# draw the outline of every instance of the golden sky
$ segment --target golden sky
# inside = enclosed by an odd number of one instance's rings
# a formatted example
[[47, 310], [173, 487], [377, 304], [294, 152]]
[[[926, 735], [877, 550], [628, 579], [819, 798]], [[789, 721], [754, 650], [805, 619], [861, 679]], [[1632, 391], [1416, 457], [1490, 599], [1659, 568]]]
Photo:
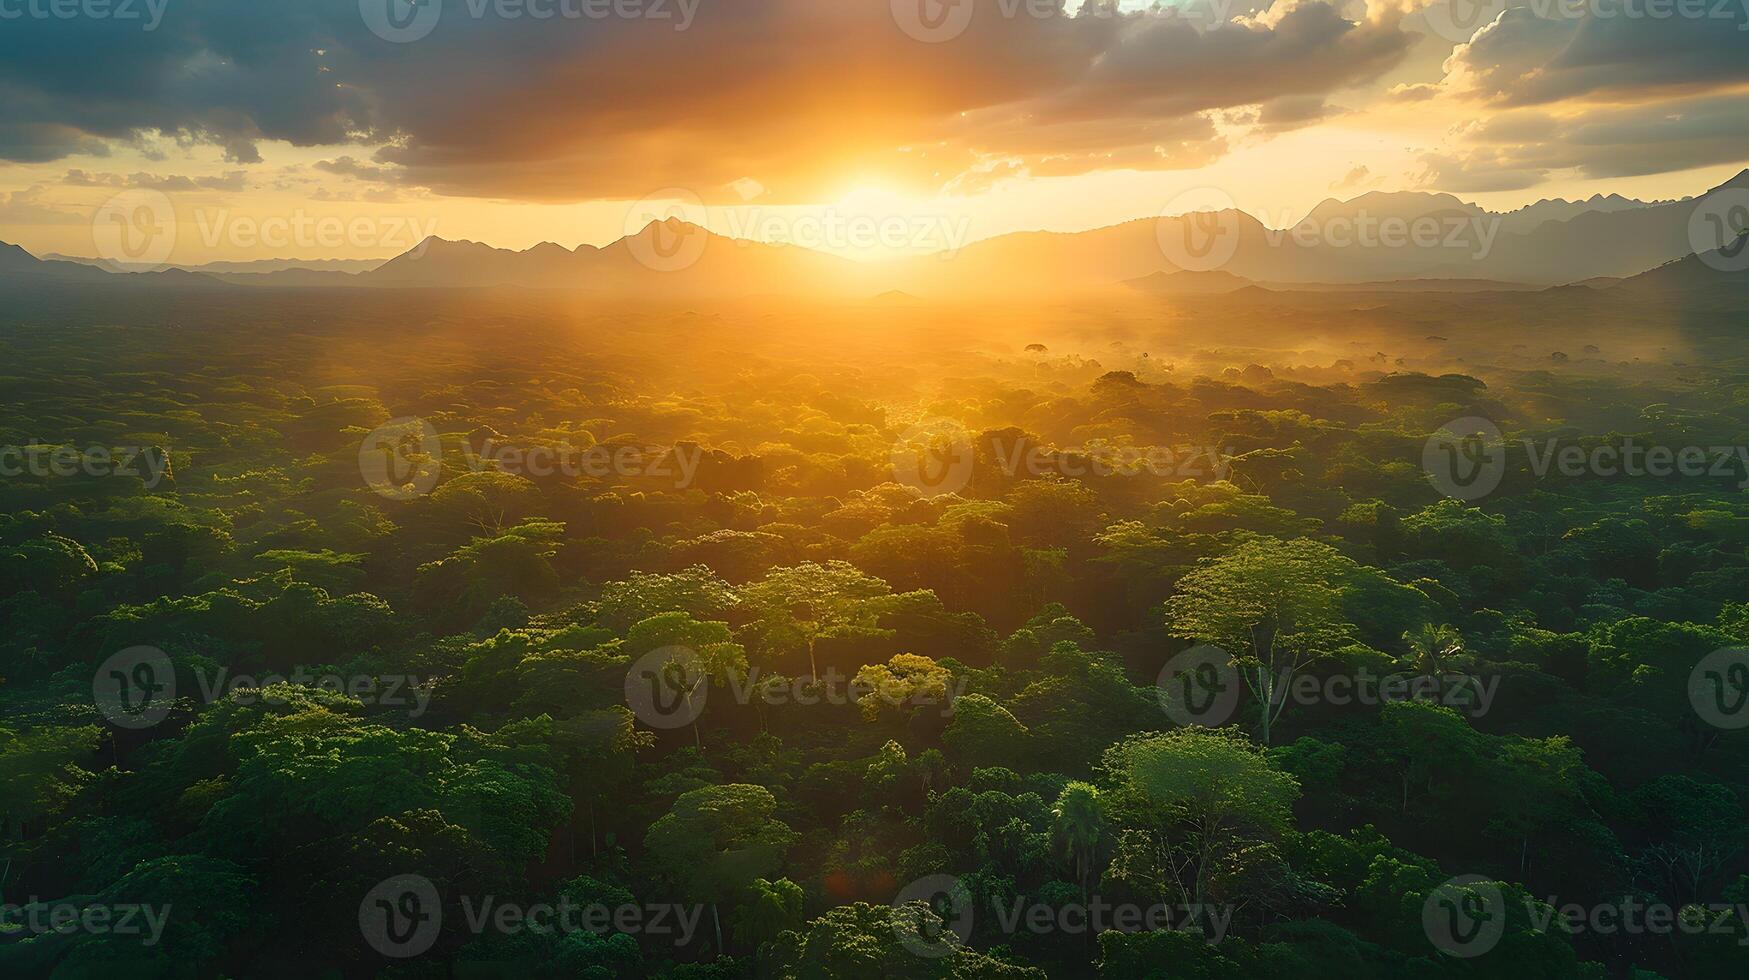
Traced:
[[606, 244], [652, 217], [676, 213], [727, 235], [798, 243], [859, 259], [950, 248], [1019, 229], [1078, 230], [1175, 211], [1214, 192], [1276, 227], [1293, 223], [1323, 199], [1379, 191], [1443, 191], [1496, 210], [1599, 193], [1658, 200], [1694, 195], [1735, 175], [1749, 159], [1749, 1], [1675, 0], [1669, 17], [1634, 16], [1616, 0], [1492, 7], [1469, 0], [1278, 0], [1266, 5], [1180, 0], [1171, 8], [1126, 1], [1113, 10], [1046, 0], [624, 0], [428, 0], [325, 0], [239, 9], [223, 0], [169, 0], [157, 25], [14, 20], [0, 39], [0, 238], [41, 253], [99, 254], [93, 219], [116, 194], [161, 195], [176, 216], [175, 263], [260, 258], [385, 258], [428, 234], [506, 246]]

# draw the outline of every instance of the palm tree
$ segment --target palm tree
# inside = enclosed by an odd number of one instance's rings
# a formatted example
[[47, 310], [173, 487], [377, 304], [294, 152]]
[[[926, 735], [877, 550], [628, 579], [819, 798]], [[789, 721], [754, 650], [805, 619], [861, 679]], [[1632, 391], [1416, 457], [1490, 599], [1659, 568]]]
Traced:
[[[1473, 658], [1467, 655], [1463, 639], [1457, 629], [1449, 625], [1436, 625], [1427, 623], [1402, 635], [1409, 650], [1408, 660], [1418, 675], [1440, 679], [1442, 683], [1446, 676], [1466, 669], [1473, 665]], [[1467, 686], [1467, 677], [1460, 677], [1456, 684], [1458, 692]]]
[[1052, 809], [1054, 837], [1073, 863], [1077, 881], [1082, 886], [1084, 898], [1090, 898], [1091, 873], [1105, 824], [1098, 788], [1088, 783], [1075, 781], [1065, 785]]
[[[1098, 788], [1085, 782], [1073, 781], [1065, 785], [1052, 808], [1054, 837], [1059, 847], [1066, 851], [1074, 866], [1074, 872], [1083, 892], [1084, 902], [1090, 902], [1092, 872], [1105, 824]], [[1087, 946], [1091, 949], [1092, 927], [1087, 930]]]
[[1458, 631], [1450, 625], [1433, 625], [1429, 623], [1403, 634], [1403, 639], [1409, 648], [1411, 661], [1418, 671], [1429, 676], [1439, 676], [1466, 663], [1464, 643]]
[[751, 886], [752, 900], [740, 910], [735, 929], [736, 937], [752, 945], [756, 972], [761, 948], [778, 937], [783, 931], [798, 928], [802, 920], [803, 893], [801, 888], [785, 877], [772, 881], [761, 878], [755, 880]]

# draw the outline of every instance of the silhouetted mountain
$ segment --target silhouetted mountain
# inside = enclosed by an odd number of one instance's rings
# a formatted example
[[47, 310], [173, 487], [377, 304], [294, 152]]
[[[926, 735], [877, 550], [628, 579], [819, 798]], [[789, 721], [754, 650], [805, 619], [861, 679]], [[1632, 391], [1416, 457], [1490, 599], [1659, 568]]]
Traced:
[[539, 246], [520, 252], [498, 248], [471, 241], [448, 241], [434, 236], [426, 239], [413, 249], [358, 277], [363, 285], [469, 287], [506, 285], [544, 286], [549, 285], [580, 285], [581, 262], [577, 254], [555, 246]]
[[1253, 284], [1251, 280], [1223, 271], [1216, 270], [1205, 272], [1181, 271], [1175, 272], [1158, 272], [1146, 277], [1127, 281], [1123, 284], [1136, 290], [1159, 295], [1206, 295], [1232, 292]]
[[176, 269], [221, 277], [237, 275], [257, 276], [292, 271], [320, 272], [342, 274], [355, 274], [372, 270], [384, 264], [383, 259], [285, 259], [281, 258], [239, 261], [217, 261], [199, 264], [135, 265], [114, 262], [108, 259], [65, 255], [56, 253], [47, 253], [41, 257], [46, 260], [61, 261], [96, 267], [113, 273], [146, 272]]
[[1449, 194], [1439, 193], [1374, 191], [1346, 201], [1327, 199], [1314, 208], [1299, 224], [1311, 227], [1335, 221], [1378, 221], [1389, 220], [1408, 221], [1428, 216], [1449, 214], [1468, 216], [1487, 215], [1486, 211], [1478, 206], [1464, 202]]
[[21, 247], [7, 243], [0, 243], [0, 271], [23, 270], [33, 268], [41, 264], [39, 260]]
[[1623, 280], [1613, 288], [1631, 291], [1693, 291], [1723, 289], [1744, 293], [1744, 298], [1749, 299], [1749, 251], [1749, 232], [1745, 232], [1730, 246], [1703, 254], [1693, 254]]
[[166, 286], [219, 287], [224, 285], [214, 277], [181, 269], [167, 269], [150, 272], [120, 273], [107, 271], [96, 266], [75, 262], [39, 259], [19, 246], [0, 242], [0, 276], [15, 284], [37, 284], [143, 285]]
[[1597, 212], [1609, 213], [1651, 206], [1646, 202], [1622, 197], [1616, 194], [1604, 195], [1598, 194], [1582, 201], [1570, 201], [1563, 199], [1543, 199], [1525, 207], [1501, 215], [1504, 231], [1515, 234], [1527, 233], [1550, 221], [1567, 221], [1586, 213]]
[[[1554, 285], [1603, 277], [1628, 277], [1691, 253], [1688, 221], [1709, 194], [1749, 185], [1747, 172], [1695, 199], [1647, 204], [1609, 195], [1584, 202], [1543, 202], [1507, 215], [1495, 214], [1446, 194], [1372, 192], [1348, 201], [1327, 200], [1290, 228], [1268, 229], [1250, 215], [1233, 211], [1137, 221], [1075, 234], [1025, 233], [1001, 236], [966, 247], [951, 261], [921, 258], [907, 262], [897, 278], [908, 290], [939, 292], [978, 283], [995, 283], [990, 291], [1088, 287], [1143, 279], [1156, 273], [1179, 271], [1173, 257], [1193, 253], [1187, 244], [1200, 237], [1209, 261], [1194, 267], [1202, 272], [1216, 269], [1274, 287], [1303, 288], [1414, 280], [1484, 281], [1501, 288]], [[1218, 248], [1208, 243], [1217, 237], [1228, 240]]]
[[549, 242], [518, 252], [466, 241], [454, 242], [434, 238], [357, 279], [364, 285], [421, 286], [513, 286], [578, 289], [606, 294], [646, 291], [646, 295], [828, 292], [847, 287], [859, 278], [855, 263], [803, 248], [731, 239], [677, 219], [666, 219], [599, 249], [585, 244], [573, 251]]
[[[1271, 228], [1245, 212], [1229, 210], [1132, 221], [1077, 233], [1025, 232], [998, 236], [949, 253], [864, 265], [800, 247], [732, 239], [677, 219], [657, 221], [604, 247], [567, 248], [548, 242], [520, 251], [434, 237], [374, 269], [357, 274], [270, 264], [208, 277], [208, 281], [257, 286], [530, 287], [652, 298], [719, 295], [806, 294], [863, 298], [893, 289], [923, 297], [961, 294], [1003, 296], [1125, 288], [1164, 293], [1235, 292], [1249, 283], [1272, 289], [1472, 291], [1552, 286], [1580, 282], [1599, 288], [1690, 255], [1690, 220], [1711, 194], [1749, 186], [1746, 172], [1694, 199], [1649, 204], [1609, 195], [1576, 202], [1547, 200], [1501, 216], [1447, 194], [1373, 192], [1345, 201], [1325, 200], [1290, 228]], [[61, 281], [103, 281], [115, 278], [92, 265], [42, 261], [13, 245], [0, 251], [0, 274]]]
[[111, 274], [97, 268], [69, 262], [41, 260], [18, 245], [0, 242], [0, 276], [45, 281], [68, 282], [103, 282], [112, 278]]

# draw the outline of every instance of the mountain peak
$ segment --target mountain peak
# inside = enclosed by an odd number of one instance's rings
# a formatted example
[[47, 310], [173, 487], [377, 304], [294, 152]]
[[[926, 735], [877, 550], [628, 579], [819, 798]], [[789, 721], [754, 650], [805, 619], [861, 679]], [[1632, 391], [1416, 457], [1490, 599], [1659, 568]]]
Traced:
[[677, 217], [671, 217], [663, 219], [653, 219], [635, 236], [640, 238], [655, 234], [658, 227], [667, 234], [686, 234], [695, 231], [711, 234], [706, 228]]
[[20, 246], [0, 241], [0, 269], [23, 270], [34, 270], [40, 268], [43, 264], [38, 258]]
[[1708, 193], [1711, 193], [1727, 189], [1738, 189], [1749, 188], [1749, 169], [1745, 169], [1729, 180], [1711, 189]]
[[1387, 218], [1414, 219], [1425, 215], [1455, 212], [1478, 214], [1483, 213], [1477, 206], [1463, 202], [1451, 194], [1420, 191], [1371, 191], [1347, 200], [1327, 198], [1310, 211], [1303, 221], [1314, 223], [1340, 218], [1357, 218], [1364, 217], [1376, 220]]

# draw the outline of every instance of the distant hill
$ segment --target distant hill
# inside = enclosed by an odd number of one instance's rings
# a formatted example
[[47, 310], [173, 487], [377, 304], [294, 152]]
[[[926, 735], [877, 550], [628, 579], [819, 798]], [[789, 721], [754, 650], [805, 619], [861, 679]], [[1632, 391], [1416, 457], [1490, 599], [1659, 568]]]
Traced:
[[0, 278], [19, 283], [48, 283], [110, 285], [140, 284], [221, 287], [222, 283], [213, 277], [180, 269], [167, 269], [154, 272], [122, 273], [111, 272], [95, 266], [77, 262], [39, 259], [19, 246], [0, 241]]
[[1157, 272], [1142, 278], [1126, 281], [1124, 285], [1140, 291], [1161, 295], [1207, 295], [1233, 292], [1253, 284], [1251, 280], [1220, 270], [1197, 272], [1187, 271]]
[[[799, 247], [730, 238], [676, 219], [654, 222], [606, 246], [568, 249], [549, 241], [521, 251], [434, 237], [374, 268], [355, 271], [343, 264], [284, 260], [214, 264], [175, 271], [233, 285], [282, 287], [517, 287], [572, 290], [601, 295], [659, 298], [697, 296], [814, 295], [863, 300], [892, 290], [924, 299], [959, 295], [1005, 297], [1116, 289], [1171, 295], [1232, 293], [1249, 288], [1302, 291], [1492, 291], [1541, 288], [1577, 283], [1602, 290], [1690, 255], [1689, 219], [1709, 195], [1749, 186], [1749, 170], [1696, 198], [1655, 204], [1602, 195], [1580, 202], [1545, 200], [1508, 214], [1495, 214], [1445, 193], [1373, 192], [1345, 201], [1329, 198], [1288, 228], [1270, 228], [1248, 213], [1232, 210], [1142, 219], [1076, 233], [1020, 232], [976, 242], [958, 252], [863, 264]], [[110, 275], [90, 262], [42, 261], [14, 245], [0, 251], [0, 274], [58, 281], [105, 281]]]
[[1326, 200], [1290, 228], [1272, 230], [1244, 212], [1228, 211], [1135, 221], [1074, 234], [1035, 232], [999, 236], [964, 248], [952, 261], [914, 258], [900, 267], [895, 279], [912, 292], [941, 292], [968, 284], [1001, 283], [993, 291], [1025, 290], [1035, 284], [1079, 289], [1101, 283], [1128, 283], [1179, 270], [1161, 242], [1186, 232], [1222, 235], [1229, 239], [1228, 258], [1215, 269], [1273, 287], [1321, 288], [1352, 284], [1426, 280], [1485, 282], [1488, 288], [1537, 288], [1585, 280], [1628, 277], [1690, 254], [1688, 220], [1703, 199], [1719, 191], [1749, 186], [1747, 171], [1694, 199], [1649, 204], [1610, 194], [1582, 202], [1544, 201], [1509, 214], [1495, 214], [1448, 194], [1374, 192], [1346, 201]]
[[1651, 206], [1646, 202], [1625, 198], [1615, 194], [1605, 195], [1598, 194], [1582, 201], [1570, 201], [1563, 199], [1544, 199], [1523, 208], [1501, 214], [1505, 231], [1515, 234], [1528, 233], [1540, 225], [1553, 221], [1566, 221], [1585, 213], [1596, 212], [1609, 213]]
[[93, 267], [71, 262], [41, 260], [19, 246], [0, 242], [0, 276], [63, 282], [104, 282], [112, 279], [112, 274]]
[[1733, 268], [1749, 261], [1749, 233], [1744, 233], [1733, 246], [1701, 255], [1692, 254], [1623, 280], [1612, 289], [1636, 292], [1695, 292], [1717, 290], [1740, 294], [1749, 299], [1749, 268]]
[[857, 263], [802, 248], [732, 239], [676, 219], [666, 219], [601, 248], [584, 245], [572, 251], [548, 242], [517, 252], [473, 242], [430, 238], [413, 250], [357, 277], [360, 284], [382, 286], [514, 286], [575, 289], [601, 293], [642, 293], [648, 295], [836, 292], [865, 281]]
[[105, 259], [47, 253], [41, 257], [45, 260], [68, 262], [92, 266], [111, 272], [146, 272], [176, 269], [218, 276], [235, 275], [261, 275], [289, 271], [304, 271], [355, 274], [372, 270], [384, 264], [384, 259], [271, 259], [240, 261], [218, 261], [201, 264], [180, 264], [165, 266], [118, 263]]

